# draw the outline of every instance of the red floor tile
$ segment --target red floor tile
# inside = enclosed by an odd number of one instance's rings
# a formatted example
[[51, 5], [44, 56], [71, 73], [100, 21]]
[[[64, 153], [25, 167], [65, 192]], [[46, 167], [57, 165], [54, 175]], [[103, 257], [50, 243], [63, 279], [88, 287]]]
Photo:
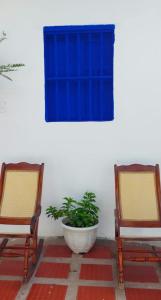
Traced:
[[115, 300], [115, 293], [114, 288], [110, 287], [102, 287], [84, 286], [80, 286], [78, 289], [77, 299], [75, 300], [90, 300], [88, 299], [95, 300]]
[[66, 263], [56, 263], [42, 262], [39, 267], [36, 273], [36, 277], [40, 277], [57, 278], [67, 278], [69, 273], [70, 267], [70, 265]]
[[40, 284], [33, 284], [29, 293], [27, 300], [55, 300], [53, 299], [60, 300], [64, 300], [65, 298], [66, 293], [67, 289], [67, 286], [62, 285], [58, 285]]
[[83, 255], [84, 258], [91, 258], [106, 259], [111, 259], [112, 257], [112, 253], [110, 248], [106, 246], [101, 246], [98, 245], [94, 246], [91, 250], [91, 251], [86, 254]]
[[125, 254], [124, 252], [124, 259], [127, 260], [130, 258], [137, 257], [144, 257], [145, 256], [150, 257], [151, 255], [151, 257], [155, 255], [148, 253], [139, 253], [135, 252], [135, 253], [130, 252], [126, 252]]
[[1, 261], [0, 262], [0, 275], [2, 275], [21, 276], [23, 275], [23, 261], [10, 260], [5, 259]]
[[67, 246], [63, 245], [48, 245], [45, 251], [44, 256], [47, 257], [70, 257], [72, 256], [72, 252]]
[[[23, 254], [22, 255], [24, 254], [24, 250], [19, 249], [21, 250], [15, 249], [6, 249], [5, 252], [14, 252], [15, 254], [15, 252], [19, 254]], [[12, 245], [13, 246], [15, 247], [24, 246], [24, 244], [16, 244]], [[9, 246], [12, 246], [10, 244], [6, 244]]]
[[112, 281], [113, 279], [112, 270], [112, 266], [110, 265], [105, 265], [87, 264], [82, 264], [81, 267], [80, 275], [80, 279], [89, 280], [103, 280]]
[[[124, 252], [124, 256], [125, 260], [129, 258], [130, 257], [141, 257], [146, 255], [147, 257], [151, 256], [155, 256], [154, 255], [153, 253], [144, 252], [146, 253], [141, 253], [133, 252], [135, 253], [129, 252]], [[133, 249], [134, 251], [134, 249], [137, 250], [145, 250], [143, 251], [149, 250], [153, 250], [149, 248], [151, 247], [146, 248], [140, 247], [139, 247], [135, 245], [133, 247], [128, 245], [127, 244], [125, 248], [126, 250], [130, 249], [129, 250]]]
[[19, 281], [8, 281], [0, 280], [0, 299], [3, 300], [15, 300], [17, 294], [21, 286], [21, 282]]
[[160, 251], [160, 252], [157, 253], [158, 256], [161, 256], [161, 251], [161, 248], [159, 247], [155, 247], [156, 252], [159, 251]]
[[126, 300], [161, 300], [161, 290], [145, 289], [130, 288], [126, 288], [125, 290], [126, 296]]
[[151, 266], [147, 266], [141, 265], [143, 266], [127, 265], [129, 266], [125, 266], [125, 279], [126, 281], [137, 282], [159, 282], [159, 280], [156, 272], [155, 267]]

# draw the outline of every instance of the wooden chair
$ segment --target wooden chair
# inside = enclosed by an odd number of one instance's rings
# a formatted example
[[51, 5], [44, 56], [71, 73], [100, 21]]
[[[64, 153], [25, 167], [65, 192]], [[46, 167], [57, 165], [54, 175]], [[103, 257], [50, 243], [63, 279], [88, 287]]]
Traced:
[[151, 236], [132, 236], [122, 235], [121, 230], [122, 227], [143, 228], [161, 228], [161, 197], [160, 184], [159, 165], [152, 166], [148, 165], [133, 164], [131, 165], [126, 165], [114, 166], [115, 172], [115, 192], [116, 198], [115, 221], [115, 236], [117, 244], [118, 269], [120, 286], [123, 286], [124, 280], [124, 261], [126, 252], [132, 253], [132, 256], [126, 255], [126, 260], [140, 262], [154, 262], [161, 261], [160, 251], [153, 246], [149, 251], [140, 247], [136, 250], [134, 246], [130, 249], [125, 248], [125, 241], [131, 241], [157, 241], [161, 240], [161, 236], [157, 237]]
[[[40, 206], [42, 186], [44, 164], [31, 164], [22, 162], [22, 163], [11, 164], [7, 164], [3, 163], [1, 171], [0, 192], [0, 224], [5, 224], [5, 228], [10, 227], [12, 231], [8, 233], [0, 232], [0, 238], [4, 238], [0, 246], [0, 256], [9, 257], [13, 257], [24, 256], [24, 273], [23, 280], [26, 281], [29, 279], [32, 274], [38, 258], [38, 239], [37, 235], [39, 218], [41, 211], [41, 206]], [[25, 240], [24, 244], [16, 246], [7, 246], [8, 238], [21, 238]], [[30, 229], [26, 232], [17, 232], [13, 231], [14, 225], [20, 225], [15, 227], [21, 228], [23, 224]], [[30, 258], [33, 261], [30, 264]], [[42, 241], [40, 242], [41, 246], [42, 246]], [[17, 252], [13, 250], [18, 250]]]

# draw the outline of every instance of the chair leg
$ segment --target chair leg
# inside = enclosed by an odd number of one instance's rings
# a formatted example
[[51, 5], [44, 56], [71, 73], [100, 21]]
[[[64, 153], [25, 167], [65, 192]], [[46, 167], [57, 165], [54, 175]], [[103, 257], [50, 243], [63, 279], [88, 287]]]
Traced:
[[0, 245], [0, 255], [2, 253], [4, 249], [7, 244], [8, 240], [6, 237], [5, 239], [3, 239]]
[[35, 264], [36, 264], [37, 260], [37, 257], [38, 253], [37, 255], [38, 249], [38, 221], [35, 227], [34, 233], [32, 239], [32, 245], [33, 249], [32, 258], [32, 263]]
[[37, 249], [38, 245], [37, 240], [37, 235], [33, 237], [32, 240], [33, 253], [32, 256], [32, 263], [35, 264], [36, 264], [37, 258]]
[[30, 243], [30, 238], [26, 238], [25, 246], [24, 257], [24, 281], [26, 281], [28, 275], [29, 267], [29, 253], [30, 249], [29, 251]]
[[123, 251], [122, 244], [122, 240], [118, 238], [117, 241], [118, 258], [118, 263], [119, 279], [119, 286], [122, 287], [123, 287], [124, 283], [124, 279], [123, 268]]

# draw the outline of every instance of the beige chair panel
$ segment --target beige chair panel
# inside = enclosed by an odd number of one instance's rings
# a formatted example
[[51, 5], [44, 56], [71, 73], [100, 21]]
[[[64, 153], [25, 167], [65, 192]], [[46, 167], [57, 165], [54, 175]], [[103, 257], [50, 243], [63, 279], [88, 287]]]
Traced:
[[159, 217], [157, 202], [156, 190], [155, 179], [155, 174], [152, 172], [120, 172], [119, 176], [120, 188], [120, 192], [121, 212], [123, 220], [133, 220], [140, 221], [138, 220], [147, 221], [158, 221]]
[[39, 172], [37, 171], [14, 171], [10, 170], [6, 172], [5, 177], [4, 187], [0, 211], [0, 216], [5, 217], [32, 217], [35, 209], [36, 200], [38, 184], [38, 180]]

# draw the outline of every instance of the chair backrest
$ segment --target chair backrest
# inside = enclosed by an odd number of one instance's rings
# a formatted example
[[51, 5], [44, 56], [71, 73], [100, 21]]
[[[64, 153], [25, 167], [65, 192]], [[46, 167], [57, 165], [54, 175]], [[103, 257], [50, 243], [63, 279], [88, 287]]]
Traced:
[[2, 165], [1, 178], [0, 201], [0, 224], [1, 220], [7, 218], [14, 218], [20, 220], [29, 218], [30, 219], [35, 213], [40, 204], [41, 199], [42, 183], [43, 172], [44, 164], [38, 165], [40, 164], [31, 164], [22, 162], [24, 163], [11, 164], [7, 164], [3, 163]]
[[161, 203], [160, 184], [159, 165], [151, 166], [136, 164], [132, 165], [123, 165], [119, 166], [115, 165], [115, 183], [116, 203], [116, 207], [118, 212], [119, 222], [120, 226], [141, 227], [161, 227]]

